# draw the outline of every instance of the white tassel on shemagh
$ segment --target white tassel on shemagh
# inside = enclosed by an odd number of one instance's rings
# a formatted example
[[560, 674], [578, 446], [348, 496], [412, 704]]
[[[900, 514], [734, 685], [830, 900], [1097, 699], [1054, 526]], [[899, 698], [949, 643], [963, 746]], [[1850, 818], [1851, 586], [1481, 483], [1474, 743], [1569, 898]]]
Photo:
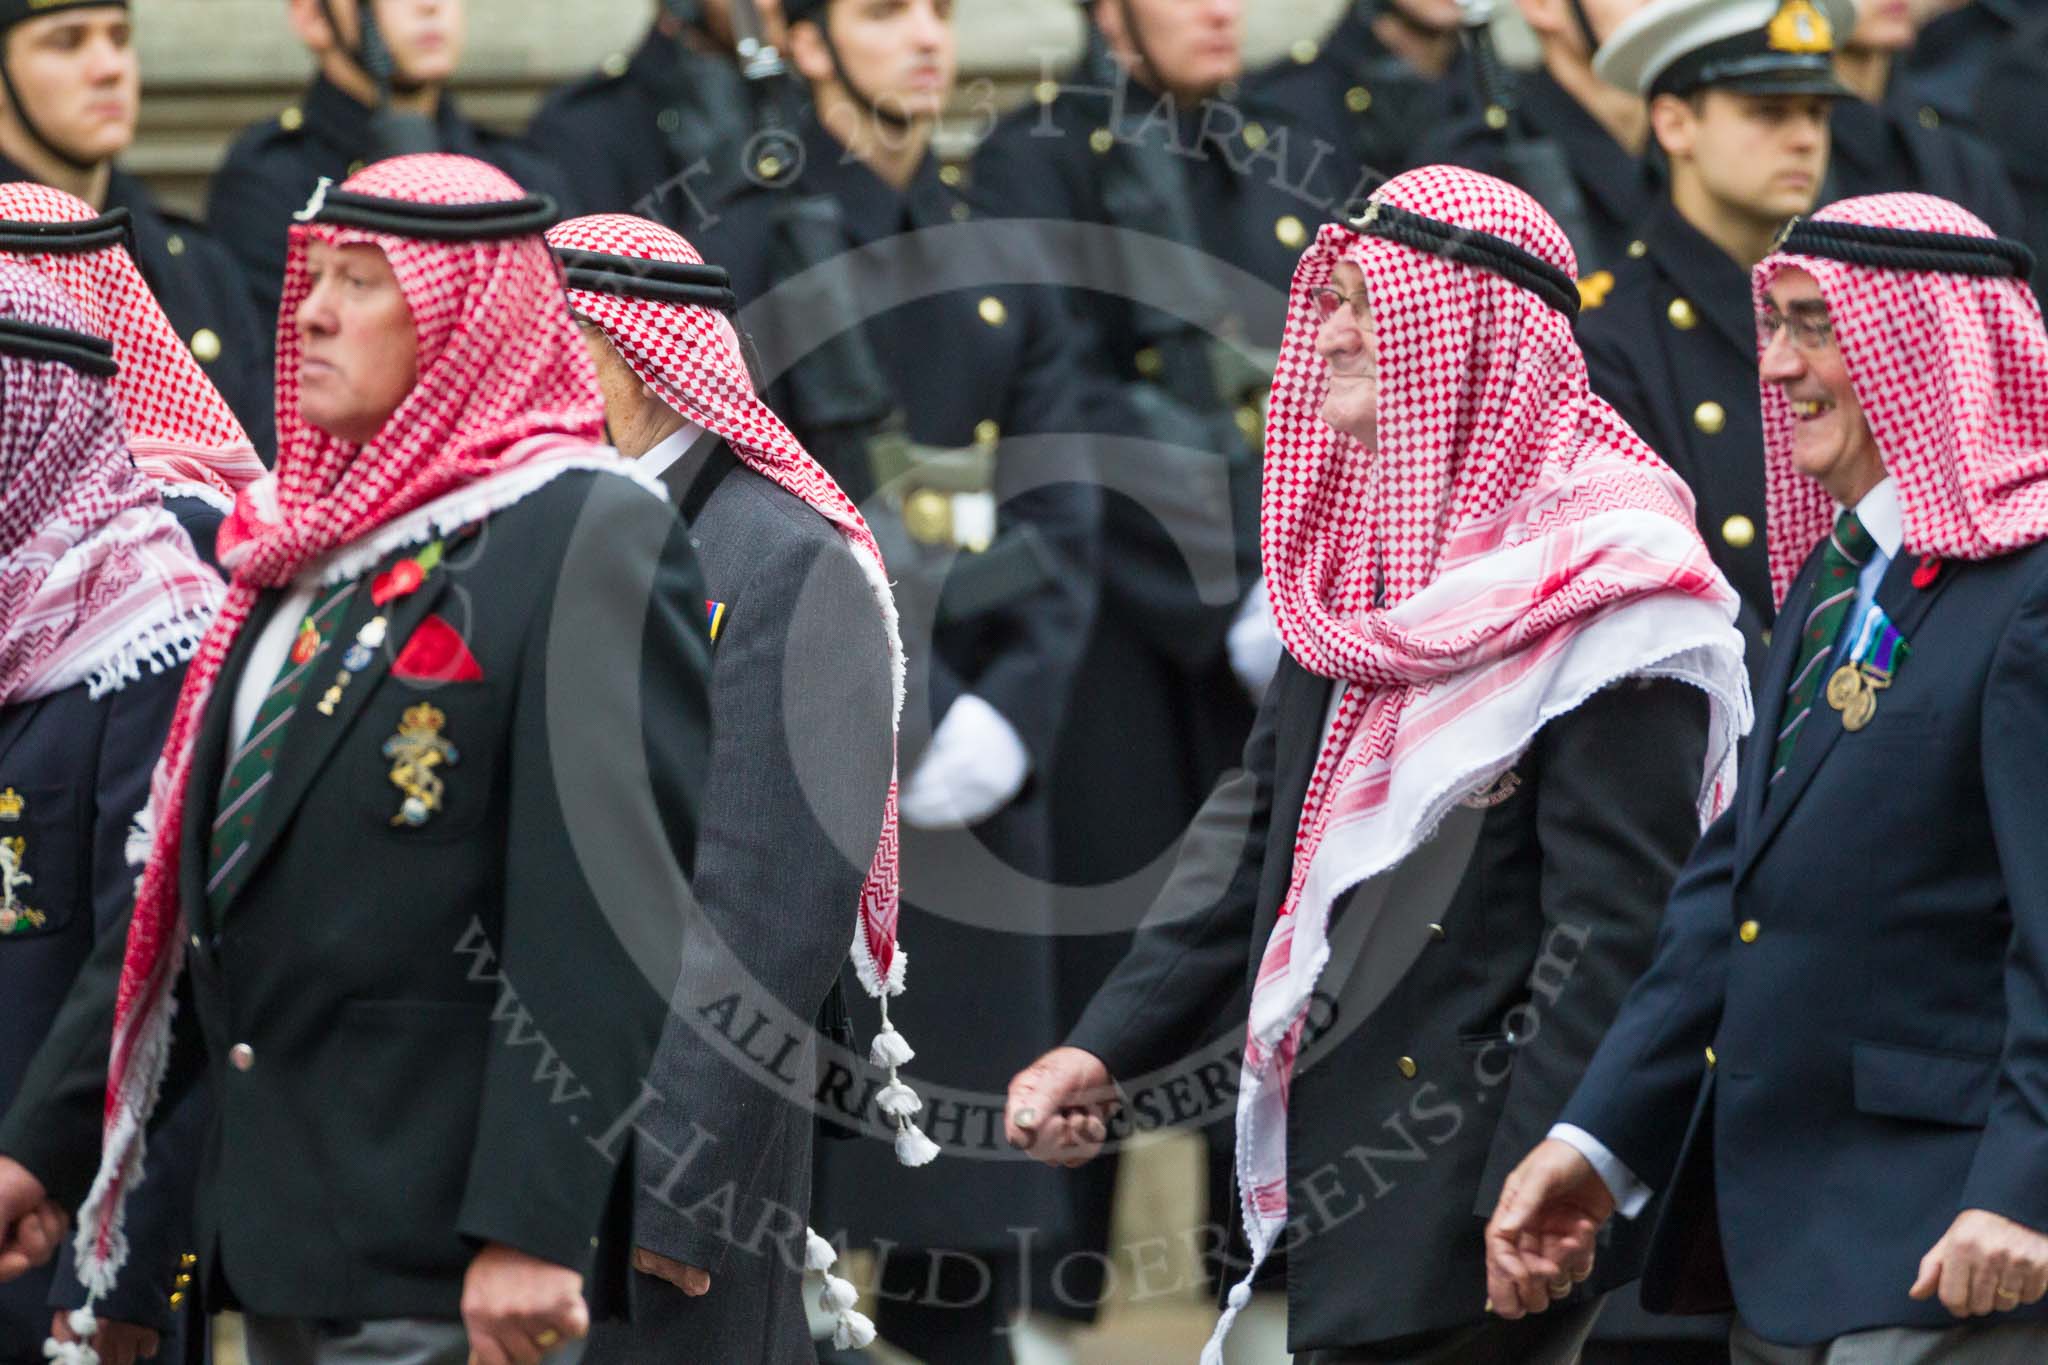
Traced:
[[940, 1147], [918, 1128], [912, 1117], [922, 1109], [921, 1099], [900, 1077], [899, 1068], [911, 1061], [916, 1054], [889, 1018], [886, 992], [877, 997], [883, 1027], [871, 1043], [870, 1062], [888, 1072], [888, 1084], [877, 1094], [877, 1105], [898, 1126], [893, 1146], [899, 1165], [918, 1167], [928, 1164], [940, 1154]]
[[819, 1301], [821, 1309], [831, 1314], [835, 1321], [833, 1341], [836, 1351], [862, 1350], [876, 1339], [876, 1330], [871, 1320], [856, 1310], [858, 1291], [851, 1282], [829, 1273], [837, 1259], [837, 1250], [815, 1231], [807, 1228], [805, 1262], [807, 1270], [819, 1273], [824, 1279]]
[[96, 1318], [89, 1304], [69, 1314], [68, 1325], [77, 1340], [70, 1342], [62, 1342], [53, 1337], [46, 1339], [43, 1350], [44, 1357], [56, 1365], [100, 1365], [100, 1358], [91, 1343], [99, 1328]]

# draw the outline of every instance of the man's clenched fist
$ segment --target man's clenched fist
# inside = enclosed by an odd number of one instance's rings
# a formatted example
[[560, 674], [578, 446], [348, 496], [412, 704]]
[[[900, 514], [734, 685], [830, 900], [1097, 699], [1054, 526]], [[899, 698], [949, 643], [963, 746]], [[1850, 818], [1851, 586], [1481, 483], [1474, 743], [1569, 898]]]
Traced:
[[566, 1341], [587, 1336], [590, 1315], [582, 1294], [582, 1275], [500, 1244], [490, 1244], [475, 1257], [466, 1273], [461, 1312], [471, 1345], [471, 1365], [538, 1365], [543, 1356]]
[[1010, 1084], [1005, 1116], [1007, 1141], [1047, 1164], [1076, 1167], [1097, 1156], [1108, 1135], [1108, 1120], [1117, 1101], [1115, 1085], [1102, 1061], [1091, 1053], [1072, 1047], [1060, 1047], [1048, 1052], [1016, 1076]]
[[13, 1159], [0, 1156], [0, 1283], [12, 1282], [32, 1268], [46, 1264], [59, 1249], [69, 1223], [62, 1209], [49, 1198], [41, 1181]]

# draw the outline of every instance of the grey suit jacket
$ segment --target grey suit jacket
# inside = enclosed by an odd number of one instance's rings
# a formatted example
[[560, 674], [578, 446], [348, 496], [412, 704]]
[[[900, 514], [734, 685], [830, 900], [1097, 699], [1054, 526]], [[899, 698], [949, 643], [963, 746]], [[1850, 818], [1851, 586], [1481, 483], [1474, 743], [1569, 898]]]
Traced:
[[813, 1024], [854, 940], [856, 902], [878, 840], [891, 767], [891, 696], [885, 632], [870, 588], [839, 532], [799, 499], [735, 460], [721, 442], [709, 437], [664, 476], [679, 494], [703, 571], [714, 629], [712, 684], [713, 740], [694, 883], [700, 907], [685, 936], [681, 977], [635, 1124], [649, 1153], [634, 1212], [638, 1245], [711, 1273], [711, 1292], [694, 1299], [647, 1275], [633, 1275], [633, 1323], [599, 1330], [585, 1355], [588, 1361], [785, 1365], [815, 1360], [801, 1302], [801, 1270], [810, 1192], [817, 1056]]

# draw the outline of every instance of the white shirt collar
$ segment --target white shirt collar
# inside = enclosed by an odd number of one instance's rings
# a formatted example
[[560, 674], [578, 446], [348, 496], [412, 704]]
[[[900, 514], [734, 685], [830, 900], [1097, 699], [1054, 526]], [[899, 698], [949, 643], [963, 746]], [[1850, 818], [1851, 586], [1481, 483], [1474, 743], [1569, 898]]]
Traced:
[[680, 428], [639, 457], [637, 463], [641, 471], [651, 478], [658, 478], [686, 454], [703, 432], [703, 428], [686, 421]]
[[1887, 476], [1869, 490], [1853, 509], [1859, 520], [1887, 559], [1896, 558], [1903, 542], [1903, 518], [1896, 482]]

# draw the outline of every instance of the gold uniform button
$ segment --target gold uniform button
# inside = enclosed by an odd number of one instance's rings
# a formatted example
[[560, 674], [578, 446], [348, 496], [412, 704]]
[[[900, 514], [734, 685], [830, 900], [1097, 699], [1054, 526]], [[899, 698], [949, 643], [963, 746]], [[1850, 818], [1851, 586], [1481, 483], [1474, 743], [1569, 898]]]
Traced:
[[1705, 1057], [1707, 1065], [1711, 1068], [1717, 1066], [1717, 1057], [1714, 1047], [1708, 1046], [1705, 1050]]
[[192, 1281], [192, 1275], [188, 1272], [181, 1272], [175, 1278], [174, 1283], [176, 1287], [182, 1289], [190, 1285]]
[[193, 333], [190, 342], [190, 348], [194, 356], [202, 363], [211, 363], [221, 355], [222, 344], [218, 336], [213, 330], [202, 327]]
[[278, 123], [281, 129], [287, 132], [296, 132], [302, 128], [304, 121], [303, 111], [295, 105], [282, 110], [278, 116]]
[[940, 168], [938, 175], [942, 183], [951, 187], [956, 187], [963, 181], [963, 172], [958, 165], [949, 164]]
[[1647, 253], [1647, 244], [1642, 240], [1638, 239], [1630, 242], [1626, 250], [1629, 257], [1635, 259], [1643, 258]]
[[238, 1043], [229, 1050], [229, 1063], [235, 1070], [246, 1073], [252, 1070], [256, 1061], [254, 1049], [246, 1043]]
[[1497, 131], [1505, 129], [1509, 121], [1509, 114], [1506, 108], [1497, 104], [1489, 104], [1484, 113], [1484, 122], [1488, 128]]
[[175, 1291], [169, 1297], [169, 1304], [173, 1309], [182, 1306], [186, 1296], [183, 1291]]
[[1429, 932], [1433, 941], [1444, 941], [1446, 937], [1445, 927], [1440, 923], [1433, 922], [1428, 925]]
[[166, 238], [166, 251], [172, 256], [182, 256], [186, 249], [186, 243], [181, 234], [172, 233]]
[[1761, 633], [1761, 642], [1767, 650], [1772, 645], [1772, 630], [1766, 627]]
[[1295, 42], [1290, 49], [1290, 55], [1297, 64], [1306, 65], [1313, 63], [1320, 54], [1319, 44], [1312, 39], [1304, 38]]
[[1756, 531], [1754, 521], [1745, 515], [1735, 514], [1725, 519], [1721, 528], [1721, 536], [1725, 543], [1733, 549], [1746, 549], [1754, 543]]
[[1397, 1069], [1405, 1079], [1414, 1079], [1418, 1073], [1418, 1067], [1412, 1057], [1402, 1056], [1396, 1062]]
[[1674, 328], [1683, 331], [1689, 331], [1696, 327], [1698, 320], [1697, 312], [1688, 299], [1677, 298], [1667, 307], [1667, 319]]
[[605, 77], [616, 78], [623, 75], [628, 70], [629, 58], [623, 52], [613, 52], [605, 57], [600, 65], [600, 70]]
[[351, 177], [359, 173], [364, 168], [367, 163], [360, 159], [351, 162], [347, 170], [347, 175]]
[[1301, 219], [1293, 215], [1285, 215], [1277, 220], [1275, 226], [1275, 234], [1280, 243], [1290, 249], [1301, 249], [1305, 244], [1308, 237], [1307, 229]]
[[1089, 144], [1092, 150], [1099, 154], [1105, 154], [1109, 152], [1114, 144], [1114, 136], [1107, 128], [1098, 128], [1089, 135]]
[[971, 207], [964, 203], [955, 203], [950, 210], [952, 218], [958, 222], [967, 222], [971, 216]]
[[1262, 124], [1254, 122], [1246, 125], [1243, 131], [1243, 139], [1247, 147], [1254, 151], [1258, 151], [1265, 147], [1269, 140], [1269, 136]]
[[950, 540], [952, 533], [952, 509], [950, 499], [936, 490], [926, 488], [916, 490], [905, 499], [902, 510], [904, 528], [913, 539], [926, 544], [938, 544]]
[[1149, 379], [1158, 377], [1163, 371], [1163, 358], [1157, 348], [1147, 347], [1138, 351], [1134, 358], [1135, 368], [1141, 376]]
[[1256, 406], [1249, 404], [1238, 406], [1234, 414], [1235, 423], [1241, 434], [1248, 440], [1255, 440], [1260, 435], [1262, 424], [1260, 415]]
[[202, 949], [202, 942], [199, 935], [194, 934], [189, 937], [190, 946], [193, 950], [197, 951]]
[[181, 1256], [180, 1261], [181, 1267], [189, 1269], [197, 1265], [198, 1259], [195, 1253], [186, 1253]]
[[1051, 80], [1044, 80], [1033, 86], [1033, 96], [1040, 105], [1049, 105], [1057, 99], [1060, 92], [1060, 86], [1058, 82]]
[[1369, 110], [1373, 101], [1373, 96], [1368, 88], [1361, 86], [1353, 86], [1346, 92], [1345, 103], [1348, 110], [1354, 113], [1363, 113]]
[[976, 424], [974, 431], [974, 443], [981, 446], [993, 446], [999, 442], [1001, 434], [1000, 425], [992, 419], [984, 419]]
[[1724, 429], [1726, 422], [1726, 414], [1724, 408], [1716, 402], [1710, 400], [1699, 404], [1694, 413], [1694, 423], [1701, 432], [1707, 435], [1717, 435]]
[[756, 171], [760, 179], [765, 182], [773, 182], [782, 174], [783, 164], [779, 158], [771, 154], [762, 156], [756, 164]]
[[1941, 117], [1938, 111], [1930, 106], [1924, 106], [1917, 112], [1917, 121], [1925, 128], [1932, 129], [1940, 127]]
[[982, 297], [978, 305], [978, 315], [984, 323], [992, 327], [1002, 327], [1007, 320], [1007, 310], [1005, 304], [998, 297], [991, 295]]
[[1760, 933], [1760, 924], [1754, 920], [1746, 920], [1739, 926], [1738, 937], [1743, 944], [1752, 944], [1756, 942]]

